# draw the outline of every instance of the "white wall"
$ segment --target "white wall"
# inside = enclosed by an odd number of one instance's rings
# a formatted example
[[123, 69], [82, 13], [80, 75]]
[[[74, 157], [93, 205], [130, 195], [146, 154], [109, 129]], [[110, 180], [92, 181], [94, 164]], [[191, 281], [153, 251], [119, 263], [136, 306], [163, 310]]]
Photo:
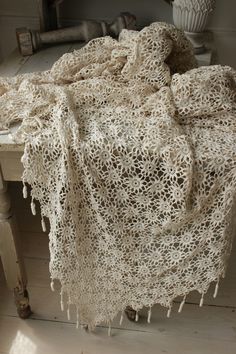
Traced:
[[218, 54], [218, 59], [220, 64], [230, 65], [236, 69], [236, 0], [216, 0], [216, 7], [212, 17], [209, 22], [209, 28], [214, 32], [214, 38]]
[[19, 27], [27, 27], [35, 29], [39, 27], [39, 24], [37, 8], [37, 0], [0, 0], [0, 60], [3, 59], [17, 46], [15, 33], [15, 29]]
[[121, 12], [127, 11], [132, 13], [136, 15], [138, 22], [138, 27], [141, 27], [155, 21], [172, 21], [172, 12], [171, 8], [165, 1], [161, 0], [147, 0], [143, 1], [133, 0], [117, 0], [113, 1], [107, 0], [88, 0], [86, 1], [66, 0], [61, 6], [61, 12], [64, 18], [76, 19], [87, 18], [92, 18], [110, 20], [114, 18]]
[[[90, 18], [103, 19], [111, 21], [116, 15], [123, 11], [129, 11], [137, 16], [138, 27], [142, 27], [154, 21], [163, 21], [172, 22], [172, 11], [170, 6], [162, 0], [82, 0], [65, 0], [61, 7], [60, 12], [63, 23], [75, 23], [81, 19]], [[30, 28], [38, 28], [39, 24], [37, 9], [37, 0], [0, 0], [0, 59], [4, 58], [16, 47], [15, 32], [16, 27], [27, 26]], [[216, 0], [216, 8], [208, 27], [213, 30], [220, 63], [230, 65], [236, 68], [236, 23], [235, 19], [236, 11], [236, 0]]]

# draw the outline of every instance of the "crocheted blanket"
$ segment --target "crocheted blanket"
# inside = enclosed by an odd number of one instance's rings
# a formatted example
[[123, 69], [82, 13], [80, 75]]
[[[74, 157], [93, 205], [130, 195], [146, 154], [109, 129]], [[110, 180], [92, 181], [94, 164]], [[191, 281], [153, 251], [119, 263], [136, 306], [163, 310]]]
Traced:
[[52, 281], [60, 280], [62, 309], [67, 303], [69, 317], [71, 306], [77, 311], [77, 321], [92, 328], [104, 321], [109, 322], [128, 306], [138, 311], [144, 306], [149, 307], [149, 320], [152, 306], [157, 303], [167, 307], [169, 316], [173, 300], [178, 296], [183, 297], [180, 310], [188, 293], [196, 289], [200, 293], [201, 305], [211, 282], [216, 282], [216, 295], [220, 278], [224, 276], [232, 244], [231, 217], [236, 186], [236, 73], [231, 67], [215, 66], [196, 68], [191, 46], [182, 33], [173, 26], [162, 23], [155, 23], [139, 32], [123, 30], [118, 41], [108, 37], [93, 40], [81, 49], [64, 55], [55, 63], [50, 71], [0, 79], [0, 129], [7, 129], [16, 121], [22, 122], [14, 138], [18, 142], [25, 142], [25, 148], [22, 160], [24, 167], [23, 180], [25, 198], [27, 193], [27, 183], [31, 186], [32, 212], [35, 213], [35, 200], [40, 201], [43, 227], [45, 229], [44, 217], [50, 220], [50, 270]]

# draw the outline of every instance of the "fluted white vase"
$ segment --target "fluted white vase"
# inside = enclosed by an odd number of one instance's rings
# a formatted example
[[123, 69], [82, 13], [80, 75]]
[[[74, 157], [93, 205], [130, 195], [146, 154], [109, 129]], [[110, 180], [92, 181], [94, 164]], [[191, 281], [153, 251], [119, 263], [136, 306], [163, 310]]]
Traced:
[[194, 47], [196, 53], [201, 53], [205, 51], [204, 42], [204, 37], [203, 33], [206, 27], [209, 15], [213, 10], [215, 0], [173, 0], [173, 21], [176, 27], [182, 29], [186, 34], [189, 39], [192, 43]]

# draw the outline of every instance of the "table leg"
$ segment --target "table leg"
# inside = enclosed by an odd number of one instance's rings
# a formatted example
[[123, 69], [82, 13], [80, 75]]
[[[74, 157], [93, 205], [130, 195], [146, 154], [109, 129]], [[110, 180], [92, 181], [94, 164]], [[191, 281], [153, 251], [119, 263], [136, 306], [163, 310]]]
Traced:
[[15, 221], [13, 216], [12, 216], [10, 199], [9, 195], [7, 191], [7, 183], [3, 179], [0, 171], [0, 254], [6, 279], [7, 285], [14, 293], [15, 302], [17, 309], [18, 315], [22, 318], [26, 318], [30, 316], [31, 312], [29, 301], [28, 293], [26, 287], [27, 283], [26, 274], [24, 269], [23, 258], [21, 257], [19, 241], [18, 234]]

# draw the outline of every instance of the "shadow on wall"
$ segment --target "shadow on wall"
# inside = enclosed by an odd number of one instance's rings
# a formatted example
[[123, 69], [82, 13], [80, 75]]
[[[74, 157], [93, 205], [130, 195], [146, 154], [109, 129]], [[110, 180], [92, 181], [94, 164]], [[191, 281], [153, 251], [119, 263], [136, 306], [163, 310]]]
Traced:
[[229, 65], [236, 69], [236, 24], [235, 20], [236, 8], [236, 0], [216, 0], [215, 10], [209, 22], [208, 28], [213, 32], [214, 36], [215, 47], [217, 48], [218, 56], [218, 62], [223, 65]]
[[3, 56], [2, 51], [0, 46], [0, 64], [3, 60]]
[[146, 1], [122, 0], [117, 1], [103, 0], [98, 1], [96, 0], [82, 1], [68, 0], [64, 0], [60, 7], [61, 11], [60, 12], [62, 20], [67, 19], [75, 20], [84, 19], [90, 19], [92, 18], [101, 20], [102, 19], [110, 21], [114, 18], [121, 12], [127, 11], [136, 15], [137, 19], [137, 23], [139, 28], [147, 25], [155, 21], [163, 21], [172, 23], [172, 11], [171, 6], [167, 4], [164, 0], [144, 0]]

